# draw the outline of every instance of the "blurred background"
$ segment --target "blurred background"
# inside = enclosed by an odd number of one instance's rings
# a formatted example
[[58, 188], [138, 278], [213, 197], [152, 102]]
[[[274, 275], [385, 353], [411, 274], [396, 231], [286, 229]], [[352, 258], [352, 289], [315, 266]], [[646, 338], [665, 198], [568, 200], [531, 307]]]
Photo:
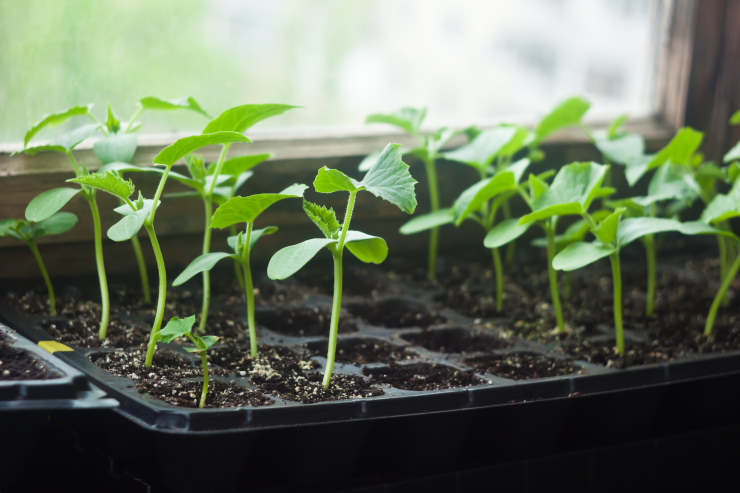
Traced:
[[[589, 119], [605, 119], [627, 111], [634, 118], [652, 113], [655, 67], [660, 41], [660, 0], [369, 0], [357, 1], [335, 0], [104, 0], [0, 0], [0, 67], [0, 143], [19, 143], [26, 129], [44, 114], [78, 104], [95, 103], [95, 113], [101, 118], [108, 101], [121, 119], [128, 119], [142, 96], [170, 98], [193, 96], [214, 116], [231, 105], [247, 103], [279, 102], [302, 105], [303, 109], [266, 121], [260, 128], [279, 128], [285, 131], [362, 127], [365, 115], [407, 105], [428, 107], [427, 126], [460, 126], [501, 121], [534, 121], [559, 100], [580, 93], [592, 102]], [[143, 119], [145, 133], [188, 132], [202, 129], [203, 118], [180, 111], [176, 114], [148, 113]]]

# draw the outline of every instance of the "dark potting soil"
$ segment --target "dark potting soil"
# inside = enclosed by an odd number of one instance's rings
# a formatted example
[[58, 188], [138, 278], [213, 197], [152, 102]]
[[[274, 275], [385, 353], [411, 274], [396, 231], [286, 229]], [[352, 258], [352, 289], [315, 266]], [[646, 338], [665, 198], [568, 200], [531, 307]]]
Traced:
[[394, 298], [368, 303], [355, 303], [349, 304], [348, 308], [351, 313], [364, 319], [373, 325], [389, 328], [402, 328], [415, 327], [426, 328], [434, 324], [444, 323], [446, 319], [435, 310], [431, 309], [420, 302]]
[[551, 377], [577, 373], [580, 369], [569, 360], [552, 358], [539, 354], [523, 352], [516, 352], [509, 354], [480, 356], [466, 359], [465, 363], [475, 368], [481, 372], [515, 380]]
[[430, 330], [419, 333], [411, 333], [402, 335], [401, 337], [413, 344], [418, 345], [433, 351], [445, 353], [456, 353], [489, 351], [509, 347], [511, 342], [499, 338], [493, 335], [474, 333], [469, 330], [462, 328], [446, 328], [444, 329]]
[[59, 378], [61, 375], [47, 367], [42, 361], [25, 351], [11, 346], [11, 342], [0, 332], [0, 381], [15, 380], [44, 380], [48, 379]]
[[[336, 361], [351, 363], [359, 366], [368, 363], [389, 363], [389, 362], [415, 358], [417, 354], [409, 348], [388, 343], [382, 339], [372, 338], [343, 338], [338, 340], [335, 357]], [[313, 355], [326, 356], [328, 347], [328, 340], [323, 340], [319, 341], [314, 341], [307, 344], [307, 350]]]
[[[310, 336], [320, 336], [325, 335], [329, 332], [331, 315], [330, 310], [312, 306], [291, 306], [293, 307], [265, 308], [256, 310], [255, 317], [257, 323], [283, 335], [299, 337]], [[340, 316], [339, 333], [357, 332], [357, 326], [348, 312], [343, 309]]]
[[444, 389], [456, 387], [462, 387], [484, 383], [482, 379], [474, 375], [472, 371], [465, 371], [444, 365], [428, 363], [397, 364], [393, 363], [387, 366], [363, 369], [363, 373], [371, 378], [372, 382], [388, 384], [401, 389], [423, 391]]

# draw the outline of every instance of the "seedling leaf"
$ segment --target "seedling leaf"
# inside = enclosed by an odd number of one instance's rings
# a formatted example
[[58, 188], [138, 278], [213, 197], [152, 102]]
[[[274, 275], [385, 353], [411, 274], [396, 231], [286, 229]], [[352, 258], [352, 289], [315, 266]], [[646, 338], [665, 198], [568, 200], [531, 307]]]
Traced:
[[236, 258], [234, 254], [223, 252], [210, 252], [196, 257], [176, 278], [172, 283], [173, 286], [178, 286], [186, 282], [196, 275], [206, 271], [210, 271], [219, 261], [225, 258]]
[[401, 234], [408, 235], [435, 228], [443, 225], [452, 223], [454, 219], [451, 208], [447, 208], [445, 209], [441, 209], [429, 213], [416, 216], [400, 227], [399, 231]]
[[348, 230], [346, 236], [345, 245], [350, 252], [356, 257], [363, 262], [368, 263], [380, 264], [387, 258], [388, 252], [388, 248], [385, 240], [379, 237], [366, 234], [360, 231]]
[[608, 256], [617, 251], [616, 247], [597, 242], [576, 242], [567, 246], [554, 257], [552, 263], [553, 268], [557, 270], [572, 271], [588, 265]]
[[723, 159], [723, 162], [728, 162], [740, 159], [740, 141], [736, 143], [734, 147], [729, 150], [725, 155]]
[[137, 147], [137, 137], [133, 134], [122, 134], [120, 135], [113, 135], [100, 140], [96, 142], [93, 147], [94, 152], [98, 158], [105, 164], [113, 162], [122, 162], [127, 163], [131, 162]]
[[426, 115], [427, 109], [423, 108], [404, 107], [391, 113], [377, 113], [366, 116], [365, 123], [384, 123], [392, 125], [412, 134], [417, 134]]
[[507, 219], [500, 222], [492, 229], [488, 232], [484, 239], [484, 246], [487, 248], [497, 248], [511, 242], [524, 234], [534, 223], [523, 224], [519, 224], [519, 219], [514, 218], [512, 219]]
[[452, 208], [454, 220], [456, 225], [460, 225], [472, 212], [479, 210], [483, 203], [487, 202], [493, 197], [503, 192], [515, 189], [517, 186], [514, 173], [508, 170], [504, 170], [499, 172], [492, 177], [481, 180], [462, 192], [458, 198], [454, 203]]
[[402, 159], [400, 144], [388, 144], [380, 156], [376, 165], [372, 167], [359, 184], [369, 192], [395, 205], [408, 214], [413, 213], [417, 205], [414, 189], [414, 185], [418, 182], [410, 174], [408, 165]]
[[211, 117], [197, 102], [194, 98], [190, 97], [178, 99], [170, 100], [154, 97], [145, 97], [139, 100], [139, 103], [143, 108], [149, 110], [169, 110], [188, 109], [199, 113], [207, 118]]
[[[231, 158], [225, 161], [222, 167], [221, 174], [236, 176], [240, 175], [261, 163], [271, 158], [273, 154], [267, 153], [260, 154], [248, 155]], [[207, 170], [208, 174], [212, 174], [215, 170], [216, 163], [212, 163]]]
[[611, 161], [617, 163], [629, 166], [639, 161], [644, 154], [645, 149], [644, 138], [636, 134], [627, 134], [612, 138], [608, 138], [606, 132], [594, 132], [594, 142], [599, 151]]
[[481, 171], [485, 171], [492, 161], [503, 148], [517, 136], [517, 128], [508, 126], [499, 126], [482, 132], [472, 141], [466, 145], [450, 152], [444, 153], [444, 157], [449, 160], [461, 162], [469, 165]]
[[355, 192], [363, 189], [361, 183], [338, 170], [329, 168], [324, 166], [318, 170], [313, 185], [315, 190], [320, 193], [333, 193], [339, 191]]
[[[261, 237], [273, 234], [278, 231], [278, 227], [274, 226], [268, 226], [264, 228], [253, 229], [251, 234], [250, 241], [250, 251], [257, 242]], [[243, 233], [227, 237], [227, 244], [235, 251], [237, 251], [238, 242], [243, 241]]]
[[36, 222], [40, 222], [56, 213], [63, 207], [76, 195], [82, 190], [78, 188], [65, 188], [57, 188], [45, 191], [33, 198], [26, 207], [25, 216], [28, 221]]
[[690, 203], [700, 195], [700, 187], [690, 172], [683, 166], [675, 164], [669, 162], [659, 168], [653, 176], [649, 184], [648, 191], [648, 196], [664, 197], [668, 197], [685, 202]]
[[242, 133], [255, 124], [263, 120], [283, 113], [298, 106], [282, 104], [246, 104], [227, 109], [217, 117], [208, 123], [204, 129], [202, 134], [209, 134], [217, 132], [230, 131]]
[[92, 107], [92, 104], [84, 106], [76, 106], [58, 113], [45, 115], [42, 119], [31, 127], [26, 133], [24, 137], [24, 147], [26, 147], [36, 134], [44, 128], [60, 124], [75, 116], [83, 116], [87, 115]]
[[716, 196], [706, 207], [701, 216], [701, 221], [708, 223], [718, 223], [734, 217], [740, 216], [740, 180], [736, 180], [732, 188], [728, 194], [721, 194]]
[[552, 111], [541, 120], [535, 129], [534, 136], [533, 147], [536, 147], [545, 138], [559, 129], [579, 123], [581, 119], [590, 107], [590, 103], [578, 97], [574, 97], [566, 100], [557, 105]]
[[75, 214], [68, 212], [57, 212], [57, 213], [37, 223], [33, 224], [31, 228], [34, 238], [65, 233], [71, 229], [77, 224], [78, 220], [77, 216]]
[[662, 149], [648, 162], [647, 167], [648, 170], [658, 167], [669, 161], [674, 163], [683, 165], [688, 164], [691, 157], [701, 144], [704, 134], [689, 127], [682, 127], [663, 149]]
[[313, 238], [297, 244], [285, 247], [277, 251], [271, 258], [268, 264], [267, 273], [269, 278], [275, 280], [280, 280], [291, 276], [299, 270], [319, 252], [323, 248], [331, 244], [335, 244], [337, 240], [322, 238]]
[[239, 142], [248, 143], [251, 141], [240, 133], [228, 131], [225, 131], [185, 137], [178, 140], [166, 147], [152, 159], [155, 164], [161, 164], [170, 166], [189, 153], [206, 146], [220, 144]]
[[338, 234], [341, 228], [336, 218], [335, 211], [331, 208], [327, 208], [321, 205], [316, 204], [304, 199], [303, 202], [303, 207], [304, 211], [311, 221], [319, 228], [326, 238], [334, 239], [338, 239]]
[[256, 194], [245, 197], [233, 197], [217, 208], [212, 217], [212, 226], [216, 228], [225, 228], [237, 223], [253, 223], [256, 218], [265, 210], [273, 204], [284, 199], [302, 197], [307, 186], [300, 184], [294, 184], [280, 193], [270, 193]]
[[620, 132], [621, 126], [628, 120], [628, 115], [622, 114], [612, 121], [607, 129], [606, 133], [607, 139], [612, 140], [616, 139], [620, 136]]
[[164, 328], [161, 329], [157, 334], [157, 338], [158, 342], [169, 343], [177, 338], [190, 333], [195, 322], [195, 315], [192, 315], [183, 319], [175, 316], [170, 319]]
[[117, 197], [122, 200], [128, 199], [134, 193], [135, 187], [132, 181], [124, 179], [119, 175], [109, 171], [104, 173], [97, 173], [89, 174], [66, 180], [66, 181], [91, 187], [108, 193]]
[[624, 207], [619, 207], [606, 217], [593, 229], [593, 233], [602, 243], [610, 245], [617, 245], [617, 232], [620, 226], [620, 219], [626, 210]]

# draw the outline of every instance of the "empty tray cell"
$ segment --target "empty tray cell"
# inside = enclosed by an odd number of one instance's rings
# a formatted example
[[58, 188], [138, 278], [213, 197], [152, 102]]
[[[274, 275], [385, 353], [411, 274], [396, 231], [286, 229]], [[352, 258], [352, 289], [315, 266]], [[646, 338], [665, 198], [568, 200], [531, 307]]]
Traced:
[[[163, 382], [152, 380], [147, 380], [136, 383], [135, 388], [138, 392], [149, 395], [179, 407], [197, 408], [202, 390], [202, 381], [167, 381]], [[232, 382], [225, 382], [217, 380], [210, 380], [206, 403], [206, 408], [243, 407], [257, 407], [270, 405], [275, 402], [260, 392], [249, 389]]]
[[[283, 335], [299, 337], [306, 336], [328, 336], [331, 316], [330, 311], [314, 306], [296, 306], [283, 308], [265, 309], [257, 309], [255, 316], [257, 323]], [[340, 316], [339, 333], [357, 332], [357, 326], [349, 314], [343, 310]]]
[[[386, 363], [417, 357], [416, 353], [405, 347], [392, 344], [381, 339], [371, 338], [352, 338], [348, 339], [340, 339], [337, 344], [336, 357], [337, 361], [359, 365], [378, 362]], [[307, 346], [308, 350], [313, 354], [321, 356], [325, 356], [327, 353], [328, 340], [310, 342]]]
[[421, 391], [442, 389], [480, 384], [485, 382], [470, 371], [463, 371], [449, 366], [431, 363], [391, 364], [387, 366], [375, 368], [363, 368], [363, 373], [371, 378], [371, 382], [387, 384], [400, 389]]
[[0, 331], [0, 381], [19, 380], [44, 380], [58, 378], [62, 375], [49, 368], [40, 360], [28, 352], [17, 348], [11, 347], [11, 340], [7, 338]]
[[504, 348], [510, 346], [510, 342], [489, 334], [475, 333], [462, 328], [450, 328], [446, 329], [438, 329], [425, 331], [420, 333], [405, 334], [401, 337], [413, 344], [418, 345], [430, 350], [443, 353], [475, 352], [488, 351]]
[[552, 377], [573, 374], [580, 369], [568, 359], [558, 359], [539, 354], [527, 352], [515, 352], [510, 354], [498, 355], [487, 355], [466, 359], [465, 362], [481, 372], [516, 380]]
[[445, 322], [446, 318], [429, 309], [422, 303], [395, 298], [378, 301], [373, 303], [357, 303], [349, 306], [349, 310], [355, 315], [364, 319], [373, 325], [389, 328], [397, 328], [418, 327], [425, 328], [431, 325]]

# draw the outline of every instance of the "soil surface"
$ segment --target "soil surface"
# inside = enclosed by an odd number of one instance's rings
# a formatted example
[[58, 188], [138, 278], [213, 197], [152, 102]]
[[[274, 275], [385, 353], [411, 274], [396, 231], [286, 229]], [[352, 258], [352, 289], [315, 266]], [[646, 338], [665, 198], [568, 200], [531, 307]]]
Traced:
[[[387, 363], [407, 359], [417, 358], [417, 354], [409, 348], [392, 344], [381, 339], [373, 338], [343, 338], [338, 340], [335, 357], [336, 361], [351, 363], [359, 366], [364, 364], [380, 362]], [[307, 344], [308, 351], [313, 355], [322, 356], [326, 356], [328, 347], [328, 340], [316, 341]]]
[[482, 356], [466, 359], [466, 363], [483, 373], [487, 373], [506, 378], [518, 380], [523, 379], [542, 378], [573, 374], [580, 370], [569, 360], [551, 358], [540, 354], [520, 352], [510, 354]]
[[48, 379], [59, 378], [61, 375], [45, 366], [43, 362], [35, 357], [30, 353], [21, 349], [11, 347], [11, 341], [0, 332], [0, 381], [15, 380], [44, 380]]
[[388, 384], [394, 387], [407, 390], [415, 390], [419, 391], [444, 389], [456, 387], [463, 387], [477, 384], [486, 383], [470, 371], [464, 371], [444, 365], [425, 363], [416, 363], [400, 365], [395, 363], [385, 367], [371, 368], [364, 368], [363, 373], [371, 377], [372, 382]]
[[402, 335], [403, 339], [413, 344], [418, 345], [433, 351], [445, 353], [455, 353], [489, 351], [504, 348], [510, 346], [512, 342], [504, 340], [492, 335], [477, 333], [461, 328], [447, 328], [445, 329], [431, 330], [418, 333], [406, 334]]

